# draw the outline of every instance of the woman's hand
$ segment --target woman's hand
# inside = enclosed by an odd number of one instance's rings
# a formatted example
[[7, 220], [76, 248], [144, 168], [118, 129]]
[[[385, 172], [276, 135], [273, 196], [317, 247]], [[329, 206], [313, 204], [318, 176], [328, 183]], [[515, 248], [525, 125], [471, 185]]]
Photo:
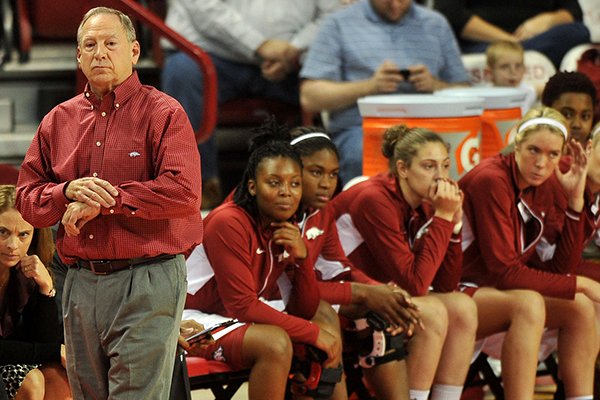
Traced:
[[204, 330], [204, 326], [196, 321], [194, 320], [182, 320], [180, 324], [180, 335], [178, 339], [178, 343], [180, 347], [191, 355], [196, 356], [201, 355], [199, 351], [203, 350], [210, 345], [214, 343], [214, 340], [211, 338], [205, 338], [200, 340], [193, 343], [189, 343], [186, 339], [191, 336], [195, 334]]
[[462, 203], [464, 195], [456, 182], [448, 178], [439, 178], [431, 185], [429, 193], [429, 198], [435, 210], [434, 215], [440, 218], [457, 223], [462, 219]]
[[360, 297], [362, 301], [367, 309], [376, 313], [388, 322], [390, 326], [389, 330], [395, 334], [405, 332], [409, 337], [413, 334], [416, 326], [423, 327], [418, 308], [412, 301], [410, 295], [405, 291], [397, 286], [389, 285], [375, 285], [353, 284], [359, 292], [363, 293]]
[[301, 260], [306, 258], [308, 252], [300, 231], [299, 227], [289, 222], [272, 222], [271, 227], [275, 228], [273, 234], [273, 239], [274, 243], [283, 246], [286, 251], [296, 260]]
[[559, 168], [555, 169], [557, 177], [567, 196], [569, 205], [572, 210], [579, 212], [583, 211], [584, 201], [584, 194], [585, 190], [588, 164], [587, 156], [581, 144], [576, 139], [571, 139], [567, 144], [567, 154], [571, 156], [572, 161], [568, 171], [562, 173]]
[[326, 353], [328, 357], [323, 367], [334, 368], [341, 364], [341, 348], [342, 344], [334, 335], [330, 333], [321, 326], [317, 340], [315, 346]]
[[41, 261], [37, 255], [32, 255], [30, 256], [26, 256], [21, 259], [19, 268], [26, 277], [34, 280], [39, 287], [40, 293], [48, 296], [54, 287], [52, 279], [48, 270]]

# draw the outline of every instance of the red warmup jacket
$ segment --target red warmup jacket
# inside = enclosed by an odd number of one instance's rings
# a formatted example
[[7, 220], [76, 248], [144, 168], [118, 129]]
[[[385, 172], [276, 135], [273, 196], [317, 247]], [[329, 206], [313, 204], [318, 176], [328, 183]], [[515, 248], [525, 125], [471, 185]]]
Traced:
[[380, 282], [371, 279], [360, 270], [354, 267], [345, 255], [340, 243], [332, 207], [326, 207], [320, 210], [307, 211], [301, 224], [303, 237], [307, 246], [310, 261], [314, 266], [317, 276], [321, 298], [331, 304], [338, 304], [345, 305], [350, 304], [352, 295], [350, 282], [355, 282], [369, 284], [380, 284]]
[[[568, 209], [568, 204], [565, 196], [557, 196], [556, 207], [557, 207], [556, 218], [547, 224], [542, 240], [542, 244], [537, 246], [538, 251], [534, 257], [536, 267], [544, 269], [548, 268], [548, 261], [553, 258], [557, 242], [559, 241], [565, 225], [565, 216]], [[587, 186], [584, 195], [584, 215], [583, 238], [584, 242], [583, 247], [587, 246], [596, 236], [600, 227], [600, 194], [593, 194]], [[577, 257], [579, 261], [574, 271], [568, 271], [580, 275], [584, 275], [600, 282], [600, 263], [583, 259], [580, 254], [573, 253], [573, 257]]]
[[[517, 183], [518, 172], [514, 154], [498, 155], [483, 161], [459, 180], [459, 184], [465, 195], [463, 206], [463, 248], [464, 252], [463, 281], [476, 283], [481, 286], [491, 286], [501, 289], [530, 289], [538, 291], [543, 295], [562, 298], [574, 298], [576, 286], [576, 277], [568, 274], [577, 266], [578, 258], [574, 254], [581, 254], [583, 247], [583, 220], [577, 212], [566, 209], [557, 214], [558, 210], [555, 204], [563, 194], [556, 189], [560, 186], [554, 175], [540, 186], [519, 190]], [[554, 256], [543, 270], [537, 269], [533, 260], [536, 248], [548, 228], [559, 219], [564, 219], [564, 227], [557, 241]]]
[[[188, 287], [186, 308], [199, 310], [206, 313], [213, 313], [239, 319], [240, 321], [275, 325], [284, 329], [293, 341], [315, 344], [319, 333], [319, 327], [308, 320], [314, 316], [320, 300], [315, 274], [310, 258], [297, 263], [282, 248], [271, 241], [272, 230], [261, 228], [247, 212], [232, 202], [228, 202], [210, 212], [205, 221], [205, 235], [203, 244], [197, 247], [187, 259], [188, 279], [197, 283], [193, 288]], [[280, 312], [266, 304], [261, 300], [269, 300], [279, 295], [278, 280], [287, 278], [286, 269], [291, 271], [295, 279], [287, 280], [291, 285], [285, 313]]]
[[414, 211], [403, 197], [396, 179], [392, 174], [379, 174], [339, 194], [331, 203], [336, 217], [338, 231], [343, 249], [352, 263], [372, 278], [382, 282], [394, 282], [414, 296], [425, 295], [431, 286], [436, 292], [450, 292], [456, 288], [461, 274], [462, 255], [460, 235], [452, 235], [454, 225], [450, 222], [433, 216], [433, 209], [426, 203]]

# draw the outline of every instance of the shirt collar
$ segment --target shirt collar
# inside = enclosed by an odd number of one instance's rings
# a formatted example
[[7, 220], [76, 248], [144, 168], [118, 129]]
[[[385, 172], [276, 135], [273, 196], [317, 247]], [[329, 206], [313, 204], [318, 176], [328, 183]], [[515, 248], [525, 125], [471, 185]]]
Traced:
[[396, 24], [400, 25], [403, 24], [407, 17], [414, 15], [415, 7], [414, 0], [412, 1], [406, 14], [399, 21], [394, 23], [387, 20], [379, 15], [375, 10], [372, 5], [370, 0], [364, 0], [361, 4], [365, 17], [369, 20], [374, 22], [388, 24], [392, 25]]
[[[431, 209], [426, 209], [426, 207], [430, 207], [425, 203], [422, 204], [415, 209], [413, 209], [404, 196], [401, 189], [399, 180], [396, 176], [389, 172], [379, 176], [384, 180], [386, 189], [395, 199], [398, 203], [397, 207], [400, 211], [403, 226], [408, 232], [410, 227], [410, 222], [414, 217], [418, 217], [424, 221], [428, 219], [427, 215], [432, 215]], [[411, 242], [413, 239], [411, 236]]]
[[[141, 89], [142, 85], [139, 79], [137, 71], [135, 69], [131, 75], [111, 92], [104, 96], [102, 103], [109, 101], [117, 107], [123, 104], [136, 93]], [[96, 96], [93, 94], [88, 81], [83, 94], [86, 99], [93, 104], [99, 105], [100, 103]]]

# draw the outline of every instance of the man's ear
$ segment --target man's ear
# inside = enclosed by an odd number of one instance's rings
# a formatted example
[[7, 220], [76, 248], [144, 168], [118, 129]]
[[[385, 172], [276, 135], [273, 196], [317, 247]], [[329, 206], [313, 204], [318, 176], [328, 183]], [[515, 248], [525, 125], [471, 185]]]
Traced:
[[136, 65], [139, 59], [141, 52], [141, 48], [139, 43], [136, 39], [132, 44], [132, 64], [135, 65]]
[[78, 45], [76, 53], [77, 65], [80, 70], [81, 68], [81, 51], [79, 47]]

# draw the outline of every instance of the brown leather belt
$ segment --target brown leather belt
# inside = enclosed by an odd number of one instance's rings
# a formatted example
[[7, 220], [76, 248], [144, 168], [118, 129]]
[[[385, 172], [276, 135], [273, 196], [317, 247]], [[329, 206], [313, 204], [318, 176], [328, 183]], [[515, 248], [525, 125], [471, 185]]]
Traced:
[[132, 268], [136, 266], [139, 266], [167, 260], [175, 258], [175, 255], [161, 255], [156, 257], [144, 258], [123, 259], [111, 260], [88, 260], [78, 259], [74, 267], [78, 267], [92, 271], [95, 275], [107, 275], [119, 271]]

